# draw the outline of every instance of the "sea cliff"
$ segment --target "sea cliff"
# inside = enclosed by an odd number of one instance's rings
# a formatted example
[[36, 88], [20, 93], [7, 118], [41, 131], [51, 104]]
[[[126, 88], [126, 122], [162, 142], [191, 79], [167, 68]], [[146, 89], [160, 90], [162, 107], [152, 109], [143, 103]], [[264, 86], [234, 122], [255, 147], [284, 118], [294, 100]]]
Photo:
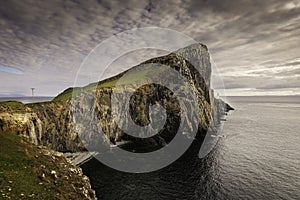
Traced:
[[[112, 93], [123, 93], [122, 89], [115, 87], [116, 83], [126, 72], [126, 71], [116, 76], [98, 83], [94, 83], [82, 88], [69, 88], [57, 96], [53, 101], [49, 102], [29, 104], [24, 105], [16, 102], [4, 103], [0, 104], [0, 131], [7, 132], [12, 132], [28, 138], [32, 143], [49, 147], [51, 149], [62, 152], [75, 152], [85, 150], [85, 147], [79, 137], [77, 132], [93, 132], [93, 127], [87, 126], [88, 120], [84, 120], [83, 118], [89, 119], [90, 116], [85, 116], [84, 113], [97, 112], [97, 119], [107, 139], [114, 144], [122, 141], [139, 142], [145, 142], [129, 136], [116, 126], [112, 119], [111, 110], [111, 97]], [[199, 113], [195, 113], [194, 116], [198, 116], [200, 122], [199, 126], [200, 134], [205, 134], [205, 131], [213, 124], [219, 123], [221, 116], [231, 107], [219, 99], [215, 99], [210, 86], [211, 67], [209, 54], [206, 46], [201, 44], [194, 44], [165, 56], [151, 59], [139, 65], [134, 67], [137, 71], [134, 77], [144, 78], [139, 69], [143, 64], [156, 63], [169, 66], [190, 82], [189, 87], [193, 90], [199, 105]], [[174, 132], [175, 123], [179, 108], [178, 103], [170, 90], [155, 84], [148, 84], [136, 91], [131, 99], [132, 115], [133, 121], [141, 126], [149, 124], [149, 111], [147, 109], [151, 103], [158, 103], [169, 110], [169, 121], [164, 132], [146, 142], [151, 145], [161, 146], [169, 142], [173, 136], [169, 134]], [[182, 96], [185, 96], [185, 90], [184, 86], [178, 85], [173, 87], [180, 90]], [[74, 119], [72, 112], [82, 113], [81, 119]], [[191, 130], [193, 127], [193, 119], [184, 119], [189, 122]], [[166, 76], [162, 70], [156, 76]], [[131, 83], [122, 86], [127, 89], [131, 87]], [[127, 122], [123, 121], [125, 127]], [[150, 93], [159, 95], [149, 95]], [[148, 73], [157, 73], [149, 71]]]

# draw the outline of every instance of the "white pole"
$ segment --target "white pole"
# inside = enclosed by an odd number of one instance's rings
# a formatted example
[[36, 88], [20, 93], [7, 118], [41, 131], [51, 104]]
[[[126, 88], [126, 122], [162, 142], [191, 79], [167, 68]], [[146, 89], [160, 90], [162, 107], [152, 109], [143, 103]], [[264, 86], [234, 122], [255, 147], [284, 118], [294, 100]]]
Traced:
[[31, 88], [32, 92], [32, 100], [34, 97], [34, 92], [35, 88]]

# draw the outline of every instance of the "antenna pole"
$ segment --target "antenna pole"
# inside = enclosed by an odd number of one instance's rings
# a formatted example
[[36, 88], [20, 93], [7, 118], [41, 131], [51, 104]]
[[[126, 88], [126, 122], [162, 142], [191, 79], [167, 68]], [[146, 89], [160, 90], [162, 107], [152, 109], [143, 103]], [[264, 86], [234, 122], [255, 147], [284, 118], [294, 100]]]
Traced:
[[34, 92], [35, 88], [31, 88], [32, 92], [32, 100], [34, 97]]

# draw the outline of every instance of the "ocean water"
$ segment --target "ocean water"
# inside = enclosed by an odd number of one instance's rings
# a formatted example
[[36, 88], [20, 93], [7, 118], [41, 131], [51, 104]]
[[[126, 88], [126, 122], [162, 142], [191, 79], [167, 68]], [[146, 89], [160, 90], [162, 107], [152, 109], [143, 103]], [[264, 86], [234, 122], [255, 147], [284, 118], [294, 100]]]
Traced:
[[17, 101], [21, 102], [25, 104], [29, 103], [33, 103], [42, 102], [50, 101], [55, 97], [50, 97], [44, 96], [40, 97], [40, 96], [33, 97], [29, 97], [25, 96], [27, 97], [0, 97], [0, 102], [9, 101]]
[[96, 192], [99, 199], [189, 199], [294, 199], [300, 199], [300, 97], [232, 97], [227, 99], [236, 110], [229, 113], [222, 131], [222, 135], [214, 149], [205, 158], [199, 159], [197, 155], [201, 142], [195, 141], [187, 152], [178, 160], [169, 166], [158, 171], [142, 174], [132, 174], [117, 171], [108, 167], [93, 159], [82, 166], [84, 173], [90, 177], [92, 185]]
[[234, 98], [229, 98], [229, 102], [237, 109], [229, 115], [225, 124], [223, 132], [226, 137], [220, 140], [217, 148], [218, 154], [216, 158], [217, 162], [215, 166], [218, 170], [218, 176], [215, 180], [220, 183], [220, 193], [218, 197], [225, 197], [225, 199], [300, 199], [300, 97], [252, 97], [248, 98], [242, 97], [236, 97]]

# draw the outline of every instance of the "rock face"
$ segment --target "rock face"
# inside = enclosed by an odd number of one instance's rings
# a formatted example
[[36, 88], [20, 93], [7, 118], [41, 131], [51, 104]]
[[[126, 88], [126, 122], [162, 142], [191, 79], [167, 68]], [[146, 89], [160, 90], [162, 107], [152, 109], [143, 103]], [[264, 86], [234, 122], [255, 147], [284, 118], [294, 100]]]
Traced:
[[57, 103], [53, 102], [33, 104], [27, 105], [25, 109], [16, 110], [12, 110], [2, 105], [1, 109], [0, 118], [0, 131], [6, 132], [10, 132], [18, 134], [26, 137], [33, 143], [37, 145], [41, 145], [46, 146], [54, 150], [59, 151], [78, 151], [83, 149], [81, 142], [76, 133], [74, 129], [74, 125], [72, 119], [70, 105], [70, 101]]
[[[139, 65], [134, 67], [135, 71], [131, 79], [155, 77], [158, 79], [169, 78], [171, 82], [174, 78], [165, 71], [149, 70], [144, 74], [142, 66], [146, 64], [161, 64], [166, 65], [177, 71], [181, 76], [188, 80], [189, 85], [186, 86], [174, 83], [173, 87], [177, 95], [185, 99], [186, 95], [187, 87], [192, 90], [199, 106], [197, 112], [190, 108], [191, 113], [190, 117], [179, 119], [180, 111], [180, 104], [172, 91], [166, 87], [153, 83], [149, 78], [149, 84], [145, 84], [133, 92], [128, 108], [120, 106], [120, 112], [125, 112], [123, 109], [130, 113], [133, 121], [140, 126], [144, 126], [151, 123], [149, 107], [154, 104], [159, 104], [166, 110], [167, 118], [163, 130], [156, 136], [145, 139], [134, 137], [127, 134], [114, 123], [114, 119], [111, 102], [112, 94], [119, 100], [124, 93], [128, 91], [134, 90], [134, 84], [130, 83], [126, 83], [118, 87], [115, 84], [126, 72], [97, 84], [92, 84], [83, 88], [75, 90], [80, 90], [73, 99], [69, 98], [46, 103], [30, 104], [21, 109], [12, 109], [3, 105], [0, 108], [0, 131], [9, 131], [28, 137], [34, 144], [43, 145], [55, 150], [64, 152], [68, 151], [73, 152], [84, 150], [85, 147], [77, 134], [84, 133], [89, 137], [93, 137], [93, 134], [97, 134], [98, 126], [103, 130], [105, 139], [113, 144], [125, 142], [136, 144], [140, 144], [140, 146], [151, 146], [155, 149], [165, 145], [173, 139], [181, 119], [189, 125], [188, 129], [194, 129], [198, 127], [198, 134], [205, 134], [207, 129], [213, 127], [210, 125], [219, 123], [221, 117], [228, 109], [227, 104], [220, 100], [214, 98], [210, 85], [211, 68], [209, 58], [209, 54], [206, 46], [201, 44], [194, 44], [165, 56], [151, 59]], [[70, 96], [71, 90], [69, 89], [58, 96]], [[124, 128], [129, 122], [125, 119], [120, 121]], [[189, 103], [185, 104], [186, 107], [192, 107], [192, 99]], [[194, 124], [195, 118], [198, 118], [199, 124]], [[91, 120], [96, 122], [96, 124], [90, 124]], [[77, 118], [72, 114], [77, 112]]]
[[211, 69], [210, 58], [207, 47], [205, 45], [201, 44], [195, 44], [191, 45], [187, 48], [183, 48], [176, 51], [175, 53], [181, 56], [187, 60], [199, 71], [201, 75], [204, 79], [207, 86], [210, 87]]

